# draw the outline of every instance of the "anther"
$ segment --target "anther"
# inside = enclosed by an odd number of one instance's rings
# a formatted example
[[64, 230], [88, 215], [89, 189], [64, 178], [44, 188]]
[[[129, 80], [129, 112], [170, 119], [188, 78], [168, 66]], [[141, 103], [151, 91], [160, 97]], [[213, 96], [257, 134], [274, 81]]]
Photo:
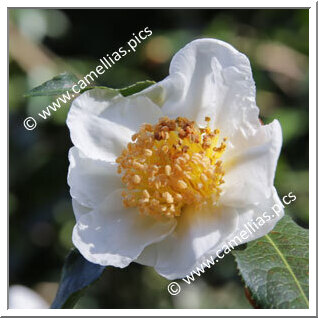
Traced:
[[139, 184], [141, 181], [141, 177], [138, 175], [134, 175], [133, 177], [133, 181], [135, 184]]
[[178, 201], [181, 201], [183, 198], [181, 194], [180, 193], [176, 193], [175, 195], [175, 199]]
[[180, 172], [182, 172], [182, 169], [179, 164], [175, 164], [174, 166], [176, 169], [177, 170]]
[[174, 200], [170, 193], [168, 192], [164, 192], [163, 194], [163, 198], [165, 199], [167, 203], [173, 203], [174, 201]]
[[202, 173], [200, 177], [202, 181], [202, 182], [206, 183], [208, 180], [207, 176], [203, 173]]
[[169, 147], [166, 145], [165, 145], [161, 148], [164, 153], [167, 153], [169, 151]]
[[138, 138], [138, 133], [137, 133], [133, 135], [132, 136], [131, 138], [133, 142], [134, 141]]
[[150, 196], [150, 195], [148, 191], [147, 190], [143, 190], [143, 196], [144, 198], [148, 198], [149, 200]]
[[226, 147], [225, 143], [226, 137], [218, 144], [220, 130], [216, 129], [212, 130], [209, 126], [210, 117], [205, 118], [207, 123], [205, 128], [200, 128], [192, 121], [179, 116], [175, 121], [163, 116], [157, 125], [143, 124], [138, 133], [134, 134], [127, 146], [116, 160], [118, 173], [122, 173], [122, 181], [126, 186], [126, 191], [122, 193], [124, 207], [138, 207], [141, 215], [164, 216], [171, 218], [181, 216], [184, 206], [193, 206], [194, 211], [199, 210], [209, 199], [214, 205], [221, 195], [220, 185], [224, 182], [223, 178], [224, 174], [220, 158]]
[[168, 176], [170, 176], [171, 172], [171, 166], [170, 165], [166, 165], [165, 168], [165, 174]]
[[183, 181], [182, 180], [178, 180], [178, 182], [177, 183], [179, 188], [182, 189], [186, 189], [187, 188], [187, 184]]
[[145, 149], [145, 151], [144, 152], [147, 157], [151, 157], [152, 155], [152, 151], [149, 149]]
[[133, 166], [136, 170], [137, 169], [143, 170], [144, 166], [141, 164], [135, 161], [133, 162]]

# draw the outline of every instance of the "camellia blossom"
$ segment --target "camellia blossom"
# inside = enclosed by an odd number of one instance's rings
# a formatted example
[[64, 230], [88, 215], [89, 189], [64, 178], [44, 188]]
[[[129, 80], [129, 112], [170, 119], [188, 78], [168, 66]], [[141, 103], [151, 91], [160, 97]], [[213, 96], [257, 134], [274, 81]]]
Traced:
[[[183, 278], [208, 258], [216, 256], [216, 252], [223, 249], [226, 243], [238, 236], [248, 222], [256, 220], [275, 205], [282, 206], [273, 184], [277, 162], [282, 144], [282, 134], [279, 122], [275, 119], [270, 125], [261, 125], [259, 118], [259, 111], [255, 101], [255, 87], [248, 58], [226, 43], [215, 39], [202, 39], [191, 42], [177, 53], [172, 60], [168, 77], [136, 94], [124, 98], [117, 90], [98, 88], [87, 91], [75, 99], [69, 111], [67, 122], [74, 146], [69, 151], [70, 164], [68, 178], [76, 221], [73, 233], [73, 243], [88, 261], [106, 266], [125, 267], [134, 262], [154, 267], [159, 274], [169, 279]], [[283, 214], [283, 209], [280, 214], [267, 222], [240, 243], [251, 241], [268, 233]]]

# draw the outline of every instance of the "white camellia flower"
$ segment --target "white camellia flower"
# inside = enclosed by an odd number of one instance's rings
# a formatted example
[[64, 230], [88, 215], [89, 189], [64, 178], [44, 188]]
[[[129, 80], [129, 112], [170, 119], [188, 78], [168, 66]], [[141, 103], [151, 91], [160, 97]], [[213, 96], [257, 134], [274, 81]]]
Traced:
[[[282, 206], [273, 184], [277, 162], [282, 144], [282, 134], [279, 122], [275, 120], [270, 125], [261, 125], [255, 99], [255, 87], [248, 58], [226, 43], [213, 39], [202, 39], [191, 42], [173, 57], [168, 78], [139, 93], [126, 97], [114, 90], [100, 88], [87, 91], [73, 101], [67, 121], [74, 147], [69, 152], [70, 164], [68, 178], [75, 216], [77, 222], [73, 231], [73, 243], [87, 260], [97, 264], [114, 266], [123, 268], [134, 262], [154, 267], [159, 274], [169, 279], [181, 278], [187, 275], [207, 258], [216, 257], [216, 252], [245, 229], [244, 225], [270, 211], [274, 204]], [[283, 208], [281, 213], [267, 222], [246, 239], [242, 239], [242, 244], [267, 234], [281, 217], [283, 213]]]

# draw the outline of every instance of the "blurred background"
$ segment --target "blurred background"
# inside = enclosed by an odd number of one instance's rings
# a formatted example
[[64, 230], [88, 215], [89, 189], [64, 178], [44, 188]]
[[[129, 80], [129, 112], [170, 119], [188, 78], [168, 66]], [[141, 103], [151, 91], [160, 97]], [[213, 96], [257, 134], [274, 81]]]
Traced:
[[[281, 123], [284, 137], [282, 153], [279, 160], [275, 183], [280, 197], [292, 191], [298, 199], [285, 209], [301, 227], [308, 227], [308, 57], [309, 44], [308, 33], [309, 10], [267, 9], [222, 10], [214, 9], [138, 10], [132, 9], [64, 10], [42, 9], [9, 9], [9, 16], [9, 170], [10, 193], [9, 200], [9, 240], [10, 298], [12, 307], [31, 305], [31, 296], [36, 297], [34, 307], [45, 307], [52, 302], [57, 289], [64, 258], [72, 246], [71, 232], [75, 222], [67, 183], [68, 153], [71, 143], [65, 121], [69, 105], [64, 106], [31, 132], [23, 128], [23, 119], [28, 116], [34, 116], [57, 97], [24, 98], [23, 93], [64, 71], [70, 71], [81, 77], [87, 74], [99, 64], [98, 59], [125, 45], [132, 35], [148, 26], [154, 33], [137, 47], [137, 51], [124, 57], [101, 76], [95, 84], [118, 88], [147, 79], [158, 81], [167, 76], [171, 58], [183, 46], [196, 38], [211, 37], [227, 41], [250, 58], [257, 89], [257, 101], [262, 119], [266, 124], [277, 118]], [[233, 256], [229, 255], [189, 286], [185, 286], [179, 296], [170, 296], [166, 289], [168, 281], [156, 274], [153, 269], [134, 264], [125, 269], [108, 268], [100, 279], [77, 304], [75, 308], [252, 308], [244, 294], [244, 287], [237, 274], [236, 266]]]

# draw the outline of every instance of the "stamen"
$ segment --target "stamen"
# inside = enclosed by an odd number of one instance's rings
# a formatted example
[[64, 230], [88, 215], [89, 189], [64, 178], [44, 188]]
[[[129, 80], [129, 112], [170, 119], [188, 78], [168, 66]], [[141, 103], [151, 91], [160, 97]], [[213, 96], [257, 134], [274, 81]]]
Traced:
[[181, 189], [186, 189], [187, 187], [187, 183], [183, 182], [185, 181], [179, 180], [178, 181], [178, 187]]
[[152, 155], [152, 151], [149, 149], [145, 149], [145, 154], [147, 157], [151, 157]]
[[133, 177], [133, 181], [135, 184], [139, 184], [141, 180], [141, 177], [138, 175], [134, 175]]
[[154, 216], [159, 218], [163, 216], [171, 218], [180, 216], [184, 207], [191, 205], [197, 210], [208, 201], [215, 203], [219, 198], [221, 191], [220, 187], [224, 182], [223, 178], [224, 174], [220, 158], [226, 149], [226, 137], [218, 144], [220, 129], [211, 130], [209, 117], [204, 118], [208, 125], [204, 128], [198, 128], [194, 122], [181, 117], [174, 120], [164, 117], [156, 125], [144, 124], [138, 132], [132, 136], [132, 140], [117, 159], [118, 167], [117, 171], [122, 174], [122, 180], [128, 189], [122, 193], [124, 207], [138, 207], [141, 214]]
[[163, 196], [167, 203], [172, 203], [174, 202], [173, 198], [169, 192], [165, 192], [164, 191]]
[[168, 176], [170, 176], [171, 172], [171, 166], [170, 165], [166, 165], [165, 168], [165, 174]]

